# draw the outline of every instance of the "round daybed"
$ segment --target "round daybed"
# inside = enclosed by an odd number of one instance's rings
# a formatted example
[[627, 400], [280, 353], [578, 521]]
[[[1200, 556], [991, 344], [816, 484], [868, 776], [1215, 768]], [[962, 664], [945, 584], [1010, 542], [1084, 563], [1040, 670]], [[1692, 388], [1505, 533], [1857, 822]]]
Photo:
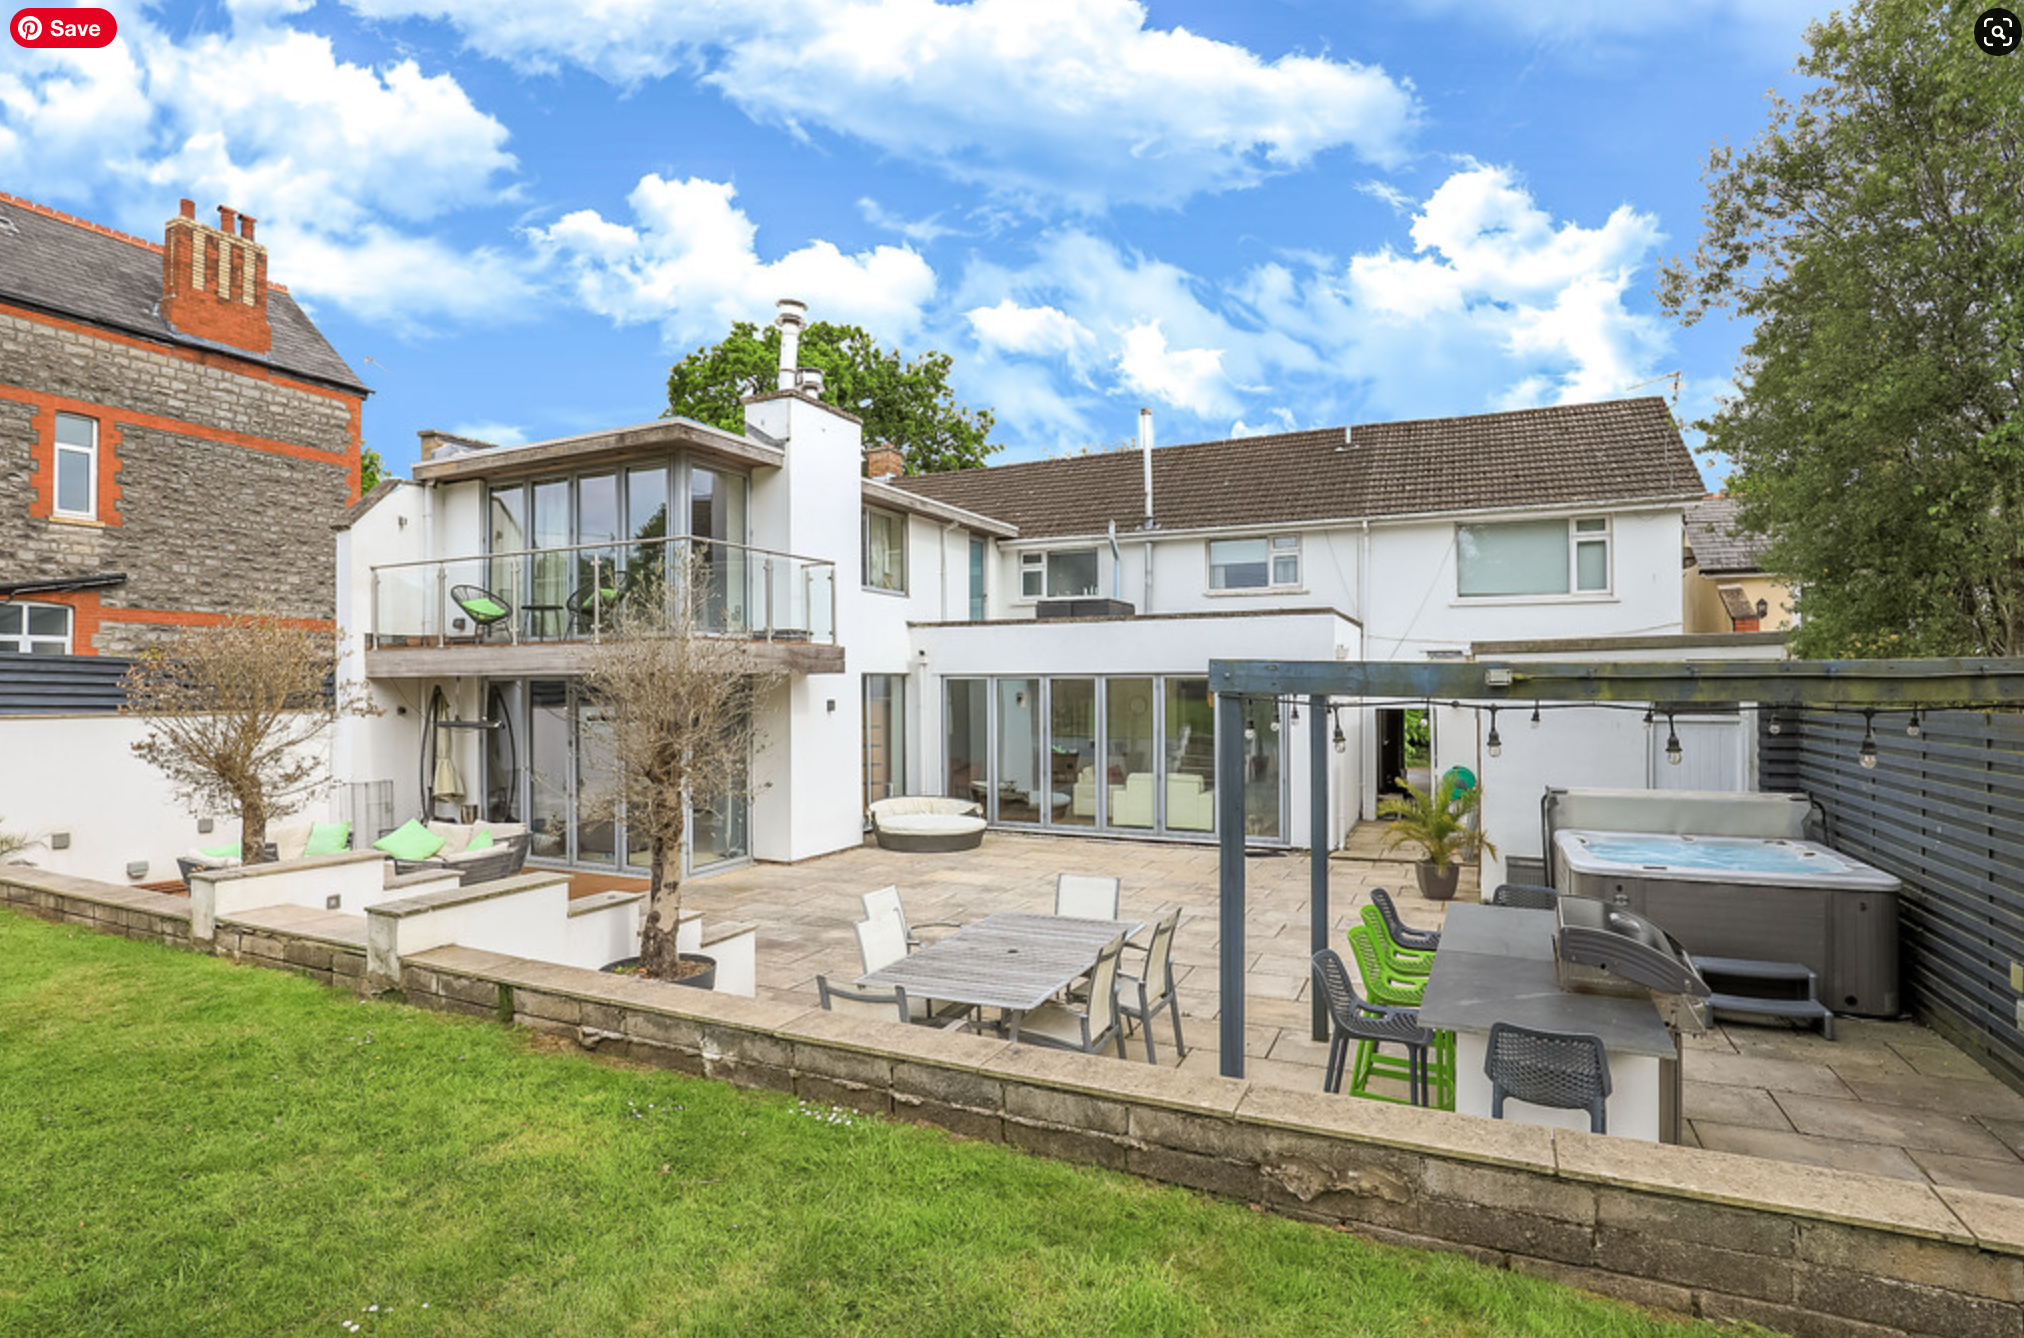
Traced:
[[899, 796], [876, 801], [869, 808], [878, 845], [883, 849], [916, 853], [943, 853], [977, 848], [987, 827], [978, 804], [965, 800], [926, 796]]

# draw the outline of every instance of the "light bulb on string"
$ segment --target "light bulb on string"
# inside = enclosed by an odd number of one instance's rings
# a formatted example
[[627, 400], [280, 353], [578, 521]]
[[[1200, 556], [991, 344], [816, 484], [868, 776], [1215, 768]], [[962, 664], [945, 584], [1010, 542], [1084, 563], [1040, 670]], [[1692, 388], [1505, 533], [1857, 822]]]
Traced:
[[1874, 709], [1865, 709], [1865, 733], [1859, 748], [1859, 763], [1863, 768], [1873, 770], [1877, 767], [1877, 753], [1873, 730]]
[[1486, 741], [1488, 754], [1493, 758], [1502, 756], [1502, 743], [1497, 726], [1497, 708], [1491, 706], [1489, 729]]
[[1529, 722], [1531, 728], [1536, 730], [1540, 727], [1541, 721], [1540, 708], [1536, 703], [1532, 711]]
[[1909, 717], [1906, 728], [1907, 737], [1918, 738], [1922, 735], [1921, 715], [1918, 710], [1914, 709]]
[[1341, 726], [1338, 718], [1335, 722], [1333, 733], [1333, 744], [1335, 751], [1339, 754], [1346, 754], [1346, 736]]
[[1771, 735], [1782, 735], [1782, 722], [1780, 716], [1774, 712], [1769, 716], [1766, 728]]
[[1666, 743], [1665, 754], [1669, 764], [1675, 766], [1681, 765], [1683, 753], [1672, 715], [1668, 714], [1668, 737]]
[[1297, 702], [1291, 704], [1290, 723], [1292, 726], [1297, 728], [1300, 722], [1299, 708]]
[[1256, 729], [1254, 724], [1247, 722], [1244, 729], [1244, 737], [1247, 742], [1255, 741], [1256, 737]]
[[1278, 733], [1281, 727], [1279, 720], [1275, 717], [1269, 723], [1269, 728], [1271, 732]]

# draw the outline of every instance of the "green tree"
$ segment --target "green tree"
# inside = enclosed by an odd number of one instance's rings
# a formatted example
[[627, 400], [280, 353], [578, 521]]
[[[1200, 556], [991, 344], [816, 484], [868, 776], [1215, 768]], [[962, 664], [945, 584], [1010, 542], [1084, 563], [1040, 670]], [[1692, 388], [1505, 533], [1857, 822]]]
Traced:
[[369, 492], [386, 476], [385, 464], [376, 449], [368, 447], [361, 447], [361, 469], [359, 489], [360, 497]]
[[[824, 400], [862, 418], [865, 444], [890, 443], [903, 451], [910, 475], [977, 467], [998, 447], [987, 441], [995, 420], [990, 410], [973, 410], [957, 403], [947, 380], [953, 362], [946, 354], [932, 351], [908, 363], [862, 328], [817, 321], [804, 328], [799, 345], [799, 362], [824, 372]], [[668, 380], [669, 415], [688, 417], [736, 432], [743, 432], [742, 398], [775, 386], [780, 346], [780, 329], [738, 322], [722, 342], [695, 350], [673, 366]]]
[[1989, 57], [1972, 40], [1978, 4], [1949, 5], [1936, 0], [1858, 0], [1845, 12], [1811, 26], [1797, 71], [1813, 82], [1796, 104], [1772, 95], [1768, 129], [1746, 153], [1719, 146], [1709, 154], [1703, 232], [1693, 257], [1666, 265], [1659, 295], [1663, 307], [1689, 325], [1711, 310], [1727, 310], [1756, 322], [1737, 371], [1738, 392], [1701, 423], [1707, 450], [1730, 457], [1743, 527], [1769, 535], [1766, 566], [1799, 584], [1797, 647], [1805, 656], [2024, 654], [2024, 301], [2024, 56]]

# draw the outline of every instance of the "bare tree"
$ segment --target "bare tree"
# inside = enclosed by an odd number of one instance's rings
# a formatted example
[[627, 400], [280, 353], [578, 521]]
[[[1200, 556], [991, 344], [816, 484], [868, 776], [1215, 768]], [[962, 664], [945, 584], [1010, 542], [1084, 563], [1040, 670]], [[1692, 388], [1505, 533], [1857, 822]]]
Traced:
[[721, 581], [708, 562], [692, 556], [680, 560], [672, 581], [630, 579], [583, 676], [583, 685], [600, 713], [611, 756], [604, 780], [594, 782], [579, 803], [581, 822], [625, 820], [629, 844], [644, 838], [649, 853], [650, 887], [640, 949], [641, 972], [665, 980], [695, 973], [677, 954], [676, 937], [681, 907], [681, 851], [689, 823], [697, 815], [727, 816], [731, 807], [752, 798], [753, 705], [780, 676], [752, 671], [746, 642], [717, 633], [724, 623]]
[[125, 676], [123, 713], [145, 718], [148, 733], [132, 745], [134, 753], [169, 777], [178, 797], [196, 811], [223, 806], [236, 813], [242, 822], [241, 860], [249, 865], [263, 859], [268, 820], [295, 812], [329, 784], [323, 749], [317, 746], [341, 715], [378, 715], [361, 685], [336, 684], [337, 634], [265, 616], [234, 615], [218, 626], [189, 628], [168, 644], [145, 651]]

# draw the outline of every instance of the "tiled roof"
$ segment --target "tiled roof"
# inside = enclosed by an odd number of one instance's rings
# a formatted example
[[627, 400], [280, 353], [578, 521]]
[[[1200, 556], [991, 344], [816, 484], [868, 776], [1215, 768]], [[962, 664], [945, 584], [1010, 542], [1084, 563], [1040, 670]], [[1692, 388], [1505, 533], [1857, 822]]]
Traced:
[[1735, 522], [1741, 507], [1740, 499], [1722, 495], [1709, 498], [1687, 508], [1685, 515], [1686, 538], [1698, 568], [1705, 574], [1751, 573], [1763, 571], [1762, 554], [1769, 541], [1768, 536], [1737, 529]]
[[[1169, 530], [1635, 500], [1684, 500], [1704, 494], [1697, 469], [1662, 400], [1655, 397], [1463, 417], [1374, 424], [1156, 448], [1153, 455], [1155, 521]], [[1142, 461], [1136, 450], [901, 478], [894, 484], [946, 503], [1015, 523], [1023, 538], [1096, 534], [1114, 520], [1122, 530], [1139, 528], [1143, 515]]]
[[270, 282], [268, 307], [273, 346], [264, 357], [182, 334], [158, 314], [162, 288], [161, 246], [6, 196], [0, 196], [0, 301], [10, 301], [146, 338], [223, 351], [287, 372], [360, 393], [368, 390], [285, 290]]

